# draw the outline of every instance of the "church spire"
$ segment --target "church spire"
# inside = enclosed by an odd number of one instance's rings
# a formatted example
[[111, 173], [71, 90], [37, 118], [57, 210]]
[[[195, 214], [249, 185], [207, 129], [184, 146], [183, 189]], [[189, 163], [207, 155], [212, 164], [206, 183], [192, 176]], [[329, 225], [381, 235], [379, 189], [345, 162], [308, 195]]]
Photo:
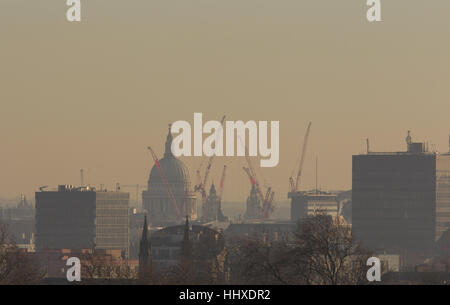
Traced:
[[183, 238], [181, 242], [180, 261], [179, 260], [181, 273], [180, 274], [180, 278], [183, 283], [189, 283], [193, 280], [194, 272], [193, 245], [190, 234], [191, 232], [188, 216], [186, 216], [186, 220], [184, 228], [184, 234]]
[[215, 187], [214, 182], [211, 184], [210, 191], [210, 197], [211, 195], [215, 196], [216, 195], [216, 191]]
[[190, 235], [189, 220], [187, 215], [186, 218], [184, 230], [184, 236], [183, 241], [185, 241], [185, 242], [190, 240]]
[[190, 264], [192, 261], [192, 243], [190, 237], [190, 229], [188, 217], [187, 215], [184, 230], [184, 236], [182, 242], [180, 256], [181, 254], [181, 263], [184, 264]]
[[147, 216], [145, 215], [143, 228], [142, 235], [140, 243], [139, 256], [139, 275], [140, 279], [143, 279], [148, 277], [151, 270], [152, 261], [151, 244], [150, 237], [149, 239], [147, 220]]
[[148, 234], [147, 216], [147, 215], [144, 216], [144, 221], [142, 234], [141, 239], [141, 243], [144, 242], [148, 242], [149, 239]]
[[172, 152], [171, 147], [173, 139], [173, 137], [171, 133], [171, 124], [169, 124], [168, 133], [165, 144], [165, 150], [164, 157], [168, 158], [172, 157], [173, 158], [174, 156]]

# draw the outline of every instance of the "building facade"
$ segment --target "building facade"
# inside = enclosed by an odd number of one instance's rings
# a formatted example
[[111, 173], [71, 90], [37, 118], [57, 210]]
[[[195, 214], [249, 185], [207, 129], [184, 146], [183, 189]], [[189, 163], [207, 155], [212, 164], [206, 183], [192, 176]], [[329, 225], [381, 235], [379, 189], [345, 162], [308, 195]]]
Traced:
[[62, 184], [57, 191], [44, 191], [36, 192], [36, 246], [38, 250], [47, 249], [90, 249], [121, 250], [124, 256], [128, 257], [129, 247], [129, 194], [122, 192], [95, 191], [95, 189], [87, 187], [76, 188]]
[[339, 210], [339, 203], [337, 195], [322, 191], [318, 191], [304, 192], [292, 192], [288, 194], [288, 195], [291, 200], [291, 207], [290, 211], [291, 217], [291, 221], [297, 221], [308, 216], [314, 215], [317, 212], [325, 213], [327, 215], [334, 217], [338, 216]]
[[404, 152], [388, 153], [372, 153], [353, 156], [352, 199], [352, 230], [355, 237], [363, 242], [365, 246], [375, 251], [384, 251], [388, 253], [410, 254], [415, 253], [427, 254], [432, 252], [435, 244], [450, 227], [450, 155], [427, 152], [422, 143], [413, 143], [407, 138], [408, 150]]

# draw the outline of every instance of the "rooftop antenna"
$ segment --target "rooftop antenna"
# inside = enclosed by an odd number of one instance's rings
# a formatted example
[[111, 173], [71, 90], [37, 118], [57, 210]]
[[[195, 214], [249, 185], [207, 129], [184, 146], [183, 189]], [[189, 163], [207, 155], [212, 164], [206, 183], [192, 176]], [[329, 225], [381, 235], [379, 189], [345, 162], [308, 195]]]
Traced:
[[369, 146], [369, 138], [366, 139], [366, 145], [367, 153], [368, 155], [370, 151]]
[[316, 171], [315, 176], [316, 176], [315, 179], [316, 177], [315, 185], [316, 193], [318, 193], [318, 156], [316, 156], [316, 166], [315, 173]]
[[83, 169], [80, 169], [80, 179], [81, 185], [83, 188], [84, 184], [84, 176]]

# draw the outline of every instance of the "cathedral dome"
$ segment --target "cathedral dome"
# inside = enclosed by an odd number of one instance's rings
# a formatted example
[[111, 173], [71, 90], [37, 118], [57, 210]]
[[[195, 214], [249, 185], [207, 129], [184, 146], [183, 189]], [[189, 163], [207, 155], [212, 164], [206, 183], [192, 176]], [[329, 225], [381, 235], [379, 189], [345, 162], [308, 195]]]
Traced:
[[[166, 140], [164, 157], [159, 162], [162, 171], [171, 189], [174, 194], [179, 194], [191, 191], [191, 185], [188, 168], [184, 163], [173, 155], [171, 150], [172, 138], [169, 126], [169, 133]], [[151, 170], [148, 182], [148, 190], [152, 192], [158, 192], [167, 193], [167, 188], [164, 184], [160, 172], [155, 164]]]

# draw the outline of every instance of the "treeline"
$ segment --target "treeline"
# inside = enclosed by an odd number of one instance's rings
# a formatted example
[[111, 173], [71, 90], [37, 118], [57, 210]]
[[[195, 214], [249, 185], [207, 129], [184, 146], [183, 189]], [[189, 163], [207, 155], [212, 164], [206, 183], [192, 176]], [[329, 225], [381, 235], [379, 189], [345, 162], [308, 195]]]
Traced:
[[[129, 265], [111, 265], [99, 260], [92, 253], [83, 258], [82, 278], [92, 283], [94, 279], [100, 285], [102, 280], [125, 279], [134, 284], [147, 284], [162, 285], [166, 284], [187, 285], [210, 284], [252, 284], [256, 285], [273, 284], [306, 285], [310, 284], [339, 285], [367, 284], [366, 273], [368, 268], [365, 263], [372, 254], [353, 239], [350, 228], [339, 218], [334, 219], [319, 213], [302, 221], [289, 239], [273, 240], [250, 238], [231, 238], [226, 240], [225, 248], [217, 255], [216, 242], [206, 235], [197, 242], [183, 241], [179, 262], [175, 265], [163, 267], [154, 263], [140, 274]], [[0, 284], [37, 284], [44, 278], [45, 274], [37, 261], [19, 249], [8, 236], [6, 227], [2, 226], [0, 232]]]

